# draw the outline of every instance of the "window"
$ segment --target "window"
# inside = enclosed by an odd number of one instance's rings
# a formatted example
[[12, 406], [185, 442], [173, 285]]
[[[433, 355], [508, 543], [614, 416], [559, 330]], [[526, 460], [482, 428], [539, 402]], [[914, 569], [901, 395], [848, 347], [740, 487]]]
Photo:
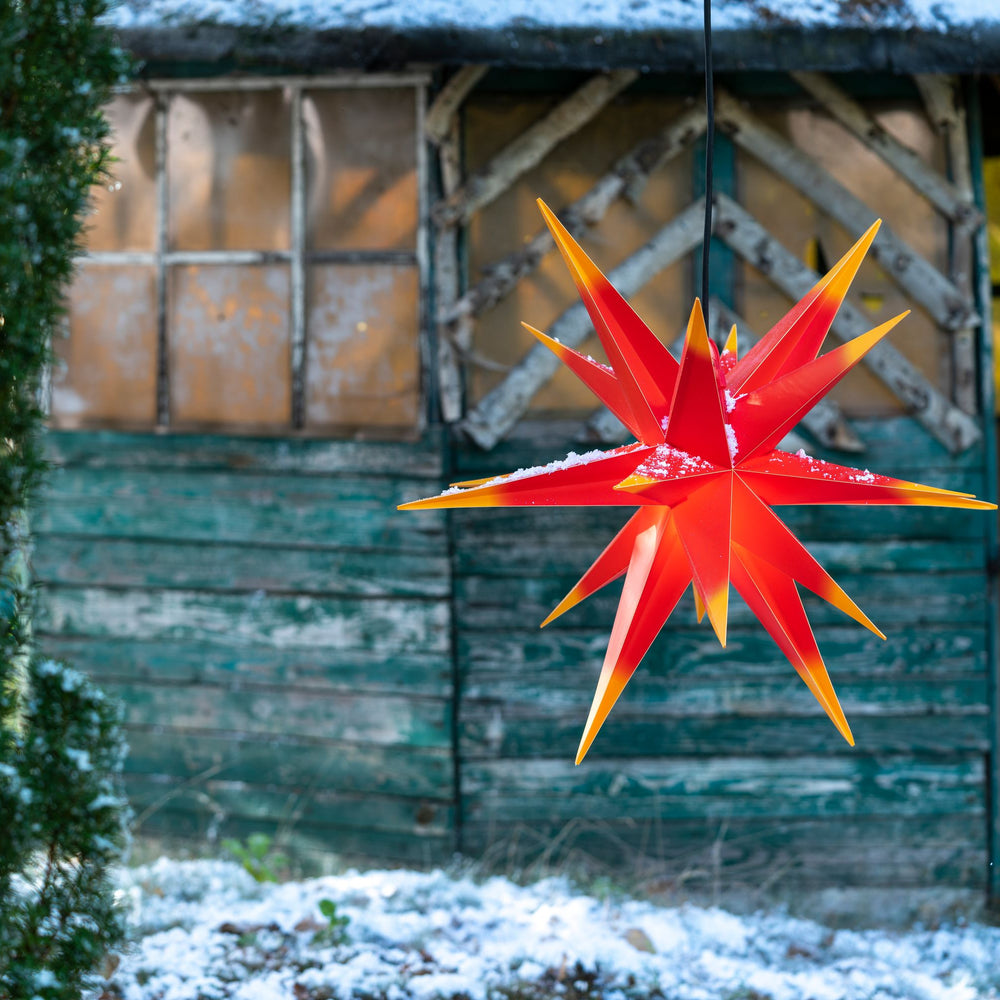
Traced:
[[400, 435], [417, 429], [421, 414], [419, 338], [425, 280], [422, 130], [423, 80], [415, 76], [368, 76], [351, 79], [251, 79], [243, 81], [167, 81], [117, 96], [107, 110], [115, 135], [115, 178], [96, 196], [79, 273], [70, 293], [67, 337], [54, 345], [59, 363], [53, 377], [51, 416], [55, 427], [103, 426], [281, 433]]

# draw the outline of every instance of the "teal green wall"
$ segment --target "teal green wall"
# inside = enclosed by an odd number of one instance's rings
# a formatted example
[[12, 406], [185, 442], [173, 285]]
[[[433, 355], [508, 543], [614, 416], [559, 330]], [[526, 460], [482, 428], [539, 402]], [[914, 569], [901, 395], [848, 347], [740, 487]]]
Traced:
[[[305, 857], [336, 851], [350, 858], [436, 863], [456, 849], [503, 866], [572, 858], [647, 870], [692, 882], [805, 885], [987, 885], [987, 760], [990, 750], [986, 514], [930, 508], [811, 508], [785, 512], [796, 531], [889, 638], [883, 642], [807, 594], [806, 607], [858, 743], [850, 749], [740, 600], [731, 605], [729, 646], [723, 650], [686, 599], [651, 650], [580, 768], [572, 765], [618, 598], [613, 586], [540, 632], [537, 625], [617, 530], [622, 513], [587, 509], [396, 512], [396, 503], [434, 493], [447, 481], [502, 472], [565, 454], [579, 425], [525, 424], [489, 455], [431, 434], [423, 443], [391, 445], [99, 433], [51, 433], [51, 487], [35, 517], [34, 571], [44, 594], [38, 628], [44, 650], [80, 664], [125, 702], [130, 743], [129, 786], [141, 831], [197, 839], [263, 830], [279, 834]], [[858, 424], [869, 450], [860, 463], [892, 475], [989, 496], [980, 448], [953, 458], [908, 418]]]
[[125, 703], [129, 745], [128, 787], [142, 834], [181, 834], [196, 839], [264, 830], [291, 839], [302, 854], [331, 851], [424, 863], [441, 861], [453, 852], [454, 814], [450, 578], [443, 513], [398, 514], [395, 504], [439, 489], [443, 450], [434, 444], [387, 445], [100, 433], [51, 433], [48, 441], [54, 462], [47, 495], [35, 516], [34, 573], [44, 590], [37, 630], [44, 650], [82, 666]]

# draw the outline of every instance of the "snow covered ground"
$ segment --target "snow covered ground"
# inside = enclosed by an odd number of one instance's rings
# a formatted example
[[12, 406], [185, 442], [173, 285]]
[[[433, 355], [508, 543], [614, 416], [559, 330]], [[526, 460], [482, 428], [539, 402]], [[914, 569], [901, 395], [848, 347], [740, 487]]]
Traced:
[[[521, 886], [501, 877], [474, 880], [439, 872], [366, 871], [297, 882], [258, 885], [236, 864], [219, 861], [163, 861], [126, 871], [122, 887], [132, 907], [135, 944], [106, 984], [102, 1000], [356, 1000], [583, 1000], [889, 1000], [983, 1000], [1000, 997], [1000, 928], [975, 923], [901, 932], [836, 930], [773, 910], [741, 917], [717, 908], [666, 907], [627, 898], [595, 898], [556, 878]], [[335, 904], [335, 917], [349, 917], [346, 928], [332, 927], [318, 906], [324, 898]]]

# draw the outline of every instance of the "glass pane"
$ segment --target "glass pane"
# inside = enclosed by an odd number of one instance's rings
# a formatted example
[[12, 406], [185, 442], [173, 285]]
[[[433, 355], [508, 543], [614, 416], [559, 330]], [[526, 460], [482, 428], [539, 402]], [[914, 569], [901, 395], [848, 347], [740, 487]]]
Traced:
[[151, 426], [156, 422], [157, 343], [154, 268], [139, 266], [110, 267], [90, 265], [79, 268], [68, 298], [68, 338], [57, 337], [54, 346], [57, 362], [52, 373], [52, 425], [65, 428], [104, 423]]
[[168, 324], [171, 424], [238, 424], [249, 427], [287, 427], [290, 422], [290, 393], [289, 272], [286, 266], [187, 266], [170, 270]]
[[306, 405], [306, 422], [309, 427], [416, 427], [419, 412], [420, 392], [418, 336], [419, 320], [417, 269], [384, 265], [326, 265], [310, 268]]
[[319, 91], [307, 94], [303, 103], [307, 152], [309, 246], [313, 249], [411, 249], [415, 248], [418, 208], [418, 189], [416, 171], [415, 96], [413, 89], [376, 89], [368, 90]]
[[[495, 201], [473, 216], [468, 229], [471, 285], [477, 283], [497, 260], [519, 249], [546, 228], [534, 199], [541, 197], [557, 212], [586, 193], [623, 155], [678, 116], [685, 108], [683, 101], [655, 96], [628, 96], [619, 99], [563, 143]], [[537, 341], [519, 325], [523, 320], [545, 332], [562, 313], [580, 300], [559, 253], [549, 252], [535, 271], [520, 280], [507, 296], [477, 320], [474, 335], [475, 358], [468, 372], [470, 402], [474, 404], [505, 378], [507, 369], [518, 362]], [[608, 273], [646, 243], [691, 202], [692, 155], [685, 151], [653, 172], [636, 206], [621, 199], [612, 204], [599, 224], [585, 235], [580, 243], [601, 269]], [[552, 107], [556, 97], [486, 94], [473, 97], [466, 105], [466, 151], [470, 171], [479, 168]], [[669, 344], [683, 331], [690, 305], [689, 268], [685, 260], [663, 271], [632, 299], [632, 305], [662, 341]], [[583, 412], [595, 409], [600, 402], [569, 370], [562, 366], [532, 399], [531, 410]], [[594, 335], [579, 348], [603, 360], [600, 343]]]
[[86, 220], [85, 247], [92, 251], [111, 251], [126, 250], [153, 251], [156, 241], [155, 110], [152, 97], [128, 93], [114, 97], [104, 110], [112, 129], [113, 155], [117, 160], [111, 164], [111, 175], [103, 185], [95, 185], [92, 191], [92, 209]]
[[171, 99], [168, 118], [168, 161], [171, 248], [184, 250], [233, 249], [275, 250], [289, 248], [290, 192], [290, 119], [288, 99], [282, 90], [176, 95]]

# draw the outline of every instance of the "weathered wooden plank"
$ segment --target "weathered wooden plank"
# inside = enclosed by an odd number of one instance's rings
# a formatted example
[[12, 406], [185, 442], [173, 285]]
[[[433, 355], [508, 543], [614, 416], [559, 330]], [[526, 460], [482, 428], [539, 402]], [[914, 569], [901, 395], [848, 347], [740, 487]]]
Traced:
[[[463, 382], [460, 363], [460, 354], [470, 346], [471, 330], [467, 321], [460, 321], [452, 327], [439, 320], [437, 327], [437, 358], [438, 386], [442, 421], [452, 423], [461, 418], [463, 406]], [[460, 286], [458, 236], [457, 230], [452, 227], [437, 234], [434, 247], [434, 265], [436, 296], [435, 305], [439, 315], [449, 310], [458, 296]]]
[[[491, 531], [490, 526], [478, 522], [474, 541], [469, 532], [463, 532], [463, 544], [455, 553], [455, 570], [462, 575], [519, 576], [529, 571], [539, 575], [577, 572], [598, 554], [604, 540], [591, 537], [576, 530], [575, 518], [571, 520], [553, 535], [543, 528], [529, 535], [530, 545], [512, 546], [503, 531]], [[835, 578], [841, 573], [940, 571], [984, 571], [986, 556], [981, 539], [933, 541], [891, 539], [871, 541], [808, 541], [807, 548]], [[551, 540], [546, 546], [542, 540], [547, 537]]]
[[970, 230], [980, 223], [981, 217], [972, 200], [970, 192], [961, 189], [924, 162], [916, 152], [899, 142], [876, 121], [866, 110], [827, 76], [819, 73], [794, 71], [790, 75], [805, 90], [815, 98], [830, 115], [901, 175], [914, 189], [925, 197], [943, 214], [955, 223]]
[[853, 886], [897, 888], [949, 885], [984, 888], [984, 848], [980, 822], [965, 817], [869, 818], [828, 817], [809, 819], [692, 819], [656, 818], [644, 821], [582, 817], [563, 823], [507, 823], [494, 811], [463, 823], [463, 849], [480, 857], [485, 864], [523, 872], [531, 864], [546, 872], [566, 863], [574, 869], [629, 871], [655, 880], [663, 890], [683, 893], [749, 889], [765, 902], [770, 889], [779, 893], [787, 887]]
[[446, 749], [449, 745], [450, 705], [445, 699], [385, 694], [324, 693], [313, 691], [269, 689], [237, 689], [204, 685], [175, 685], [105, 682], [104, 689], [110, 696], [120, 699], [125, 707], [125, 721], [128, 726], [161, 727], [167, 735], [171, 730], [282, 736], [290, 733], [299, 739], [310, 738], [353, 744], [420, 747]]
[[[980, 542], [984, 539], [989, 511], [973, 512], [941, 508], [870, 506], [862, 509], [848, 506], [779, 507], [775, 510], [804, 543], [853, 541], [862, 533], [873, 540], [913, 539], [972, 540]], [[509, 508], [501, 510], [470, 508], [456, 513], [454, 523], [456, 545], [460, 549], [502, 538], [518, 538], [527, 559], [529, 552], [539, 551], [543, 559], [545, 549], [562, 544], [579, 545], [581, 538], [590, 539], [593, 545], [591, 558], [595, 557], [626, 520], [633, 509], [565, 508]], [[943, 476], [931, 485], [960, 490], [961, 474], [951, 477]]]
[[[969, 139], [961, 82], [955, 78], [945, 76], [929, 77], [925, 76], [917, 80], [936, 129], [943, 134], [947, 150], [948, 168], [955, 187], [970, 204], [974, 201]], [[957, 404], [967, 413], [976, 414], [978, 406], [977, 374], [979, 361], [978, 338], [972, 324], [955, 332], [951, 345], [951, 370], [952, 394]], [[982, 220], [978, 212], [957, 226], [949, 243], [949, 265], [951, 279], [973, 301], [973, 272], [974, 268], [972, 235]]]
[[[883, 631], [896, 626], [914, 628], [931, 624], [980, 625], [985, 624], [987, 609], [982, 573], [956, 573], [930, 576], [926, 574], [868, 574], [861, 576], [842, 574], [838, 581]], [[575, 577], [525, 578], [515, 587], [510, 579], [490, 577], [461, 577], [456, 582], [456, 613], [464, 628], [489, 630], [521, 627], [542, 621], [576, 581]], [[579, 624], [581, 614], [589, 621], [612, 622], [619, 596], [618, 589], [609, 587], [588, 599], [584, 608], [573, 609], [547, 627], [555, 629]], [[844, 614], [822, 600], [806, 598], [809, 617], [814, 624], [841, 624]], [[735, 594], [729, 606], [729, 621], [733, 626], [751, 624], [755, 619], [747, 606]], [[678, 608], [678, 623], [689, 624], [689, 618]]]
[[154, 776], [125, 774], [125, 786], [138, 817], [166, 795], [174, 794], [183, 801], [188, 796], [194, 797], [213, 813], [253, 820], [279, 820], [291, 826], [300, 821], [315, 825], [360, 830], [371, 829], [408, 836], [444, 837], [448, 835], [453, 811], [450, 805], [433, 799], [423, 800], [370, 794], [341, 792], [327, 788], [319, 781], [308, 787], [290, 788], [208, 778], [194, 781], [184, 786], [178, 785], [171, 776], [161, 776], [168, 784]]
[[[948, 401], [903, 355], [886, 341], [881, 341], [864, 359], [863, 363], [909, 407], [919, 421], [936, 437], [954, 451], [961, 451], [981, 439], [981, 431], [975, 421]], [[718, 198], [715, 230], [722, 239], [751, 264], [794, 299], [805, 295], [819, 277], [782, 246], [751, 216], [730, 199], [720, 194]], [[848, 302], [844, 302], [830, 329], [838, 338], [847, 341], [869, 330], [869, 321]]]
[[[459, 426], [482, 449], [491, 449], [514, 426], [534, 395], [559, 367], [560, 361], [545, 347], [537, 343], [497, 387], [485, 396]], [[631, 295], [657, 274], [669, 266], [698, 244], [702, 234], [703, 200], [699, 200], [683, 211], [645, 245], [609, 274], [609, 278], [624, 296]], [[592, 329], [585, 307], [578, 303], [565, 311], [546, 332], [571, 347], [579, 346]]]
[[478, 65], [468, 65], [460, 68], [450, 77], [437, 94], [427, 111], [424, 121], [424, 133], [431, 142], [438, 144], [444, 139], [451, 127], [453, 119], [464, 101], [488, 70], [488, 66]]
[[[459, 629], [457, 639], [464, 689], [473, 697], [491, 697], [494, 688], [508, 685], [581, 688], [592, 694], [595, 676], [606, 651], [609, 624], [588, 619], [586, 623], [557, 632], [529, 627], [513, 631], [483, 632]], [[911, 677], [984, 676], [988, 665], [984, 627], [937, 626], [933, 628], [892, 631], [884, 641], [849, 621], [837, 625], [817, 626], [813, 631], [834, 675], [908, 683]], [[643, 689], [672, 684], [689, 676], [697, 676], [704, 684], [759, 677], [785, 676], [790, 664], [758, 624], [729, 628], [726, 648], [699, 624], [688, 625], [689, 607], [680, 610], [685, 622], [671, 620], [642, 661]]]
[[451, 663], [447, 653], [409, 650], [345, 650], [321, 645], [310, 648], [276, 647], [172, 638], [97, 638], [42, 634], [38, 645], [43, 654], [72, 663], [100, 682], [111, 681], [140, 683], [144, 681], [307, 690], [326, 692], [387, 693], [450, 697], [452, 693]]
[[[373, 828], [363, 830], [301, 822], [287, 823], [263, 816], [251, 818], [214, 813], [197, 795], [189, 794], [179, 803], [169, 802], [145, 817], [136, 834], [139, 844], [149, 844], [156, 855], [167, 851], [219, 857], [219, 840], [230, 837], [241, 840], [256, 832], [272, 836], [276, 850], [280, 849], [292, 859], [294, 871], [306, 874], [320, 874], [343, 869], [344, 863], [359, 862], [396, 863], [429, 867], [446, 863], [454, 853], [453, 834], [410, 835]], [[130, 790], [136, 801], [146, 803], [140, 790], [134, 785]]]
[[[459, 361], [461, 353], [471, 345], [471, 327], [466, 319], [450, 327], [440, 318], [450, 310], [460, 291], [461, 281], [457, 226], [449, 226], [435, 232], [434, 249], [435, 312], [437, 319], [437, 373], [441, 416], [444, 422], [451, 423], [461, 418], [463, 406], [463, 380]], [[430, 112], [429, 137], [439, 145], [439, 168], [443, 197], [452, 197], [462, 184], [461, 132], [458, 111], [461, 102], [485, 71], [485, 67], [464, 67], [455, 74], [438, 97]]]
[[736, 756], [695, 759], [688, 757], [618, 760], [586, 760], [577, 766], [570, 760], [524, 760], [467, 762], [462, 775], [463, 810], [473, 820], [479, 811], [495, 811], [507, 821], [549, 823], [573, 818], [585, 810], [589, 818], [627, 815], [636, 820], [664, 817], [672, 819], [783, 817], [983, 815], [984, 759], [982, 755], [948, 758], [924, 757], [802, 756], [791, 767], [787, 759]]
[[[854, 418], [851, 423], [866, 445], [864, 464], [879, 472], [931, 484], [941, 472], [965, 471], [979, 475], [978, 491], [995, 490], [995, 484], [985, 484], [983, 477], [984, 459], [982, 446], [953, 454], [945, 444], [932, 436], [911, 415], [885, 418]], [[516, 468], [544, 463], [573, 449], [579, 450], [579, 420], [549, 418], [522, 420], [492, 451], [486, 452], [466, 442], [459, 441], [454, 451], [455, 473], [468, 478], [497, 474]], [[844, 464], [844, 456], [818, 444], [809, 451], [816, 457]], [[852, 460], [846, 464], [858, 464]]]
[[454, 800], [453, 768], [449, 749], [347, 744], [322, 740], [308, 741], [286, 734], [276, 739], [225, 734], [128, 727], [125, 732], [129, 748], [126, 769], [131, 775], [170, 775], [175, 781], [196, 787], [199, 780], [214, 779], [275, 786], [291, 791], [316, 788], [336, 790], [341, 793], [375, 794], [450, 803]]
[[242, 544], [102, 538], [44, 534], [37, 536], [32, 555], [33, 579], [42, 584], [99, 584], [111, 587], [160, 588], [231, 592], [237, 590], [372, 597], [411, 596], [446, 598], [450, 592], [450, 569], [447, 554], [343, 550], [336, 551]]
[[352, 474], [435, 478], [441, 475], [443, 467], [442, 439], [438, 433], [429, 433], [419, 440], [407, 442], [390, 442], [313, 439], [303, 437], [261, 438], [216, 435], [131, 433], [116, 431], [50, 431], [46, 435], [46, 454], [55, 464], [103, 468], [197, 469], [306, 475]]
[[491, 203], [521, 176], [542, 161], [552, 149], [587, 123], [618, 94], [638, 77], [636, 70], [617, 70], [592, 78], [514, 140], [491, 161], [471, 176], [461, 188], [439, 202], [432, 210], [432, 219], [439, 228], [465, 223], [476, 211]]
[[[646, 712], [630, 713], [619, 705], [596, 738], [587, 758], [602, 759], [633, 758], [636, 754], [673, 756], [690, 755], [701, 757], [714, 754], [740, 756], [758, 754], [796, 758], [803, 754], [837, 755], [852, 752], [826, 716], [771, 714], [756, 716], [733, 715], [683, 716], [667, 719]], [[590, 706], [573, 713], [556, 711], [543, 717], [512, 718], [503, 708], [480, 706], [463, 704], [460, 728], [459, 752], [463, 761], [502, 759], [518, 760], [539, 757], [574, 760]], [[950, 714], [866, 715], [848, 711], [848, 717], [859, 753], [921, 753], [947, 755], [962, 752], [986, 753], [989, 745], [987, 713]]]
[[[717, 94], [718, 126], [736, 142], [791, 184], [855, 236], [860, 236], [873, 222], [872, 210], [830, 175], [821, 165], [754, 116], [741, 104], [725, 92]], [[956, 330], [979, 323], [973, 302], [884, 223], [870, 251], [889, 275], [945, 329]]]
[[37, 533], [113, 536], [176, 541], [241, 542], [317, 548], [377, 548], [409, 553], [442, 551], [445, 517], [438, 511], [399, 514], [394, 507], [405, 501], [436, 492], [439, 487], [424, 480], [343, 478], [334, 483], [307, 477], [177, 471], [165, 474], [148, 469], [131, 470], [55, 468], [33, 515], [33, 529]]
[[[787, 669], [768, 675], [740, 676], [736, 669], [729, 678], [706, 679], [696, 667], [684, 678], [673, 676], [670, 681], [644, 670], [620, 700], [615, 710], [634, 717], [647, 715], [663, 722], [677, 718], [729, 716], [822, 716], [811, 694], [793, 669]], [[984, 674], [917, 672], [902, 677], [860, 677], [845, 670], [843, 663], [829, 659], [840, 702], [849, 716], [894, 716], [926, 713], [987, 715], [988, 709], [988, 681]], [[496, 720], [495, 709], [514, 726], [522, 719], [554, 719], [558, 715], [574, 716], [580, 724], [590, 706], [599, 671], [597, 663], [582, 664], [572, 677], [547, 682], [509, 672], [500, 677], [476, 675], [463, 677], [463, 721]]]
[[[739, 717], [750, 717], [765, 720], [785, 716], [823, 718], [823, 713], [795, 671], [787, 665], [785, 671], [763, 676], [742, 676], [736, 671], [728, 678], [706, 679], [696, 667], [684, 678], [673, 677], [669, 683], [644, 669], [615, 706], [622, 718], [642, 718], [668, 726], [675, 720]], [[496, 677], [470, 676], [463, 681], [462, 725], [478, 725], [480, 729], [558, 722], [581, 728], [591, 703], [599, 671], [596, 664], [582, 664], [574, 676], [545, 683], [526, 676], [507, 674], [505, 682]], [[845, 671], [842, 664], [830, 658], [834, 682], [842, 705], [849, 718], [927, 715], [988, 715], [988, 682], [984, 674], [922, 673], [903, 678], [859, 677]]]
[[[564, 226], [579, 240], [589, 228], [599, 223], [615, 199], [636, 192], [652, 173], [692, 144], [705, 131], [706, 117], [703, 108], [694, 108], [685, 112], [655, 135], [643, 140], [624, 156], [581, 197], [557, 213]], [[464, 294], [443, 316], [443, 322], [452, 323], [464, 316], [478, 316], [492, 308], [505, 297], [520, 279], [533, 272], [547, 253], [554, 248], [554, 240], [546, 227], [537, 233], [525, 246], [490, 264], [486, 269], [486, 276]]]
[[364, 650], [383, 655], [398, 652], [448, 653], [450, 616], [447, 602], [410, 599], [361, 599], [255, 594], [209, 594], [191, 591], [158, 591], [49, 586], [40, 605], [37, 623], [38, 633], [128, 639], [171, 639], [201, 641], [225, 646], [312, 647], [341, 651]]

